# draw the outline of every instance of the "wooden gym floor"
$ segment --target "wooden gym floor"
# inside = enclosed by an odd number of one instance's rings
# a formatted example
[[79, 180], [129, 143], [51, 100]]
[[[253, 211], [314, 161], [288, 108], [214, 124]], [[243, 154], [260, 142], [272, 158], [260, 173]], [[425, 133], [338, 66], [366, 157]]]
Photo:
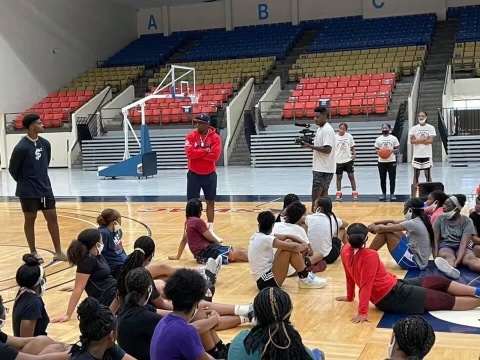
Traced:
[[[370, 322], [359, 325], [352, 324], [348, 321], [356, 315], [357, 303], [337, 303], [333, 298], [345, 294], [345, 282], [342, 265], [338, 262], [319, 275], [328, 278], [327, 287], [317, 290], [298, 290], [295, 278], [287, 279], [283, 288], [292, 296], [294, 307], [292, 319], [307, 346], [320, 348], [325, 352], [328, 360], [366, 359], [371, 360], [385, 358], [391, 333], [389, 329], [376, 329], [382, 314], [371, 305]], [[95, 218], [102, 209], [109, 207], [119, 210], [122, 215], [123, 243], [127, 253], [132, 252], [135, 239], [142, 235], [151, 235], [157, 244], [154, 262], [164, 262], [174, 266], [197, 266], [191, 254], [185, 252], [180, 261], [168, 261], [167, 256], [176, 254], [177, 246], [181, 238], [184, 218], [184, 203], [105, 203], [97, 202], [79, 203], [57, 202], [63, 249], [67, 248], [69, 243], [83, 229], [96, 226]], [[21, 264], [21, 256], [28, 251], [23, 233], [23, 216], [18, 202], [2, 202], [0, 206], [0, 228], [2, 232], [0, 239], [0, 292], [10, 309], [16, 293], [15, 272]], [[215, 225], [215, 232], [224, 239], [225, 244], [246, 248], [251, 235], [256, 229], [256, 216], [259, 211], [269, 209], [280, 209], [281, 203], [272, 203], [265, 205], [254, 203], [218, 203]], [[59, 291], [64, 286], [73, 284], [75, 270], [64, 263], [51, 264], [51, 242], [42, 216], [40, 213], [37, 222], [37, 247], [45, 260], [47, 278], [47, 289], [44, 299], [50, 318], [65, 314], [70, 293]], [[249, 273], [248, 264], [231, 264], [221, 269], [214, 301], [232, 304], [249, 304], [257, 293], [255, 284]], [[427, 359], [440, 359], [477, 360], [480, 354], [479, 336], [454, 333], [437, 333], [436, 344]], [[362, 203], [354, 204], [345, 202], [334, 206], [337, 216], [350, 222], [361, 222], [368, 224], [375, 220], [387, 218], [401, 219], [403, 215], [403, 203]], [[49, 325], [48, 332], [53, 339], [73, 343], [78, 339], [78, 323], [74, 315], [69, 323]], [[401, 277], [405, 276], [384, 249], [381, 256], [388, 268]], [[230, 341], [242, 328], [220, 332], [220, 337], [225, 341]], [[11, 334], [11, 321], [4, 330]]]

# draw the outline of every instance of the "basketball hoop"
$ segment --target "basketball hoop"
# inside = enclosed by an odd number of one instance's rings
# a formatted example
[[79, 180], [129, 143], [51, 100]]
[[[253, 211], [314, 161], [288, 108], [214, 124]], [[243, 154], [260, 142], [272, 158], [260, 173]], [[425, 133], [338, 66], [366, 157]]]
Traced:
[[192, 104], [198, 104], [200, 95], [199, 93], [192, 93], [187, 96], [190, 97]]

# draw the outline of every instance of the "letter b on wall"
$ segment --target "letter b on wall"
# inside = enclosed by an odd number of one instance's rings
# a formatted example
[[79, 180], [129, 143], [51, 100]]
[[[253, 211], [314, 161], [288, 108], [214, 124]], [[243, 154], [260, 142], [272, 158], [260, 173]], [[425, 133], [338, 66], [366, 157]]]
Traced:
[[259, 20], [265, 20], [269, 18], [268, 4], [264, 3], [260, 3], [259, 5], [258, 3], [258, 16]]

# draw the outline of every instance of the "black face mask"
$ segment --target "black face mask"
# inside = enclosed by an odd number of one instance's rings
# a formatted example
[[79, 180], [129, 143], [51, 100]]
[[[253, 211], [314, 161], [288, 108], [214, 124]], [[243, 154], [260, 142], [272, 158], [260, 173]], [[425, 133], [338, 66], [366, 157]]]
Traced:
[[388, 130], [382, 130], [382, 134], [387, 135], [391, 132]]

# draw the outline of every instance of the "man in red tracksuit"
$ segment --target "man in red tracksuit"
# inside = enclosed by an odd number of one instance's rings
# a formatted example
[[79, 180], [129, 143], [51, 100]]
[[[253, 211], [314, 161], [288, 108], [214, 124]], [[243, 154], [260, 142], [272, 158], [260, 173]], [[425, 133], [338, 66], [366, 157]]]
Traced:
[[215, 128], [210, 127], [210, 117], [205, 114], [200, 114], [194, 120], [197, 124], [197, 129], [187, 134], [185, 142], [185, 152], [188, 159], [187, 188], [187, 200], [195, 199], [200, 197], [200, 191], [203, 190], [204, 195], [206, 202], [206, 209], [209, 231], [220, 241], [213, 231], [214, 211], [217, 183], [216, 164], [221, 154], [221, 138], [216, 132]]

